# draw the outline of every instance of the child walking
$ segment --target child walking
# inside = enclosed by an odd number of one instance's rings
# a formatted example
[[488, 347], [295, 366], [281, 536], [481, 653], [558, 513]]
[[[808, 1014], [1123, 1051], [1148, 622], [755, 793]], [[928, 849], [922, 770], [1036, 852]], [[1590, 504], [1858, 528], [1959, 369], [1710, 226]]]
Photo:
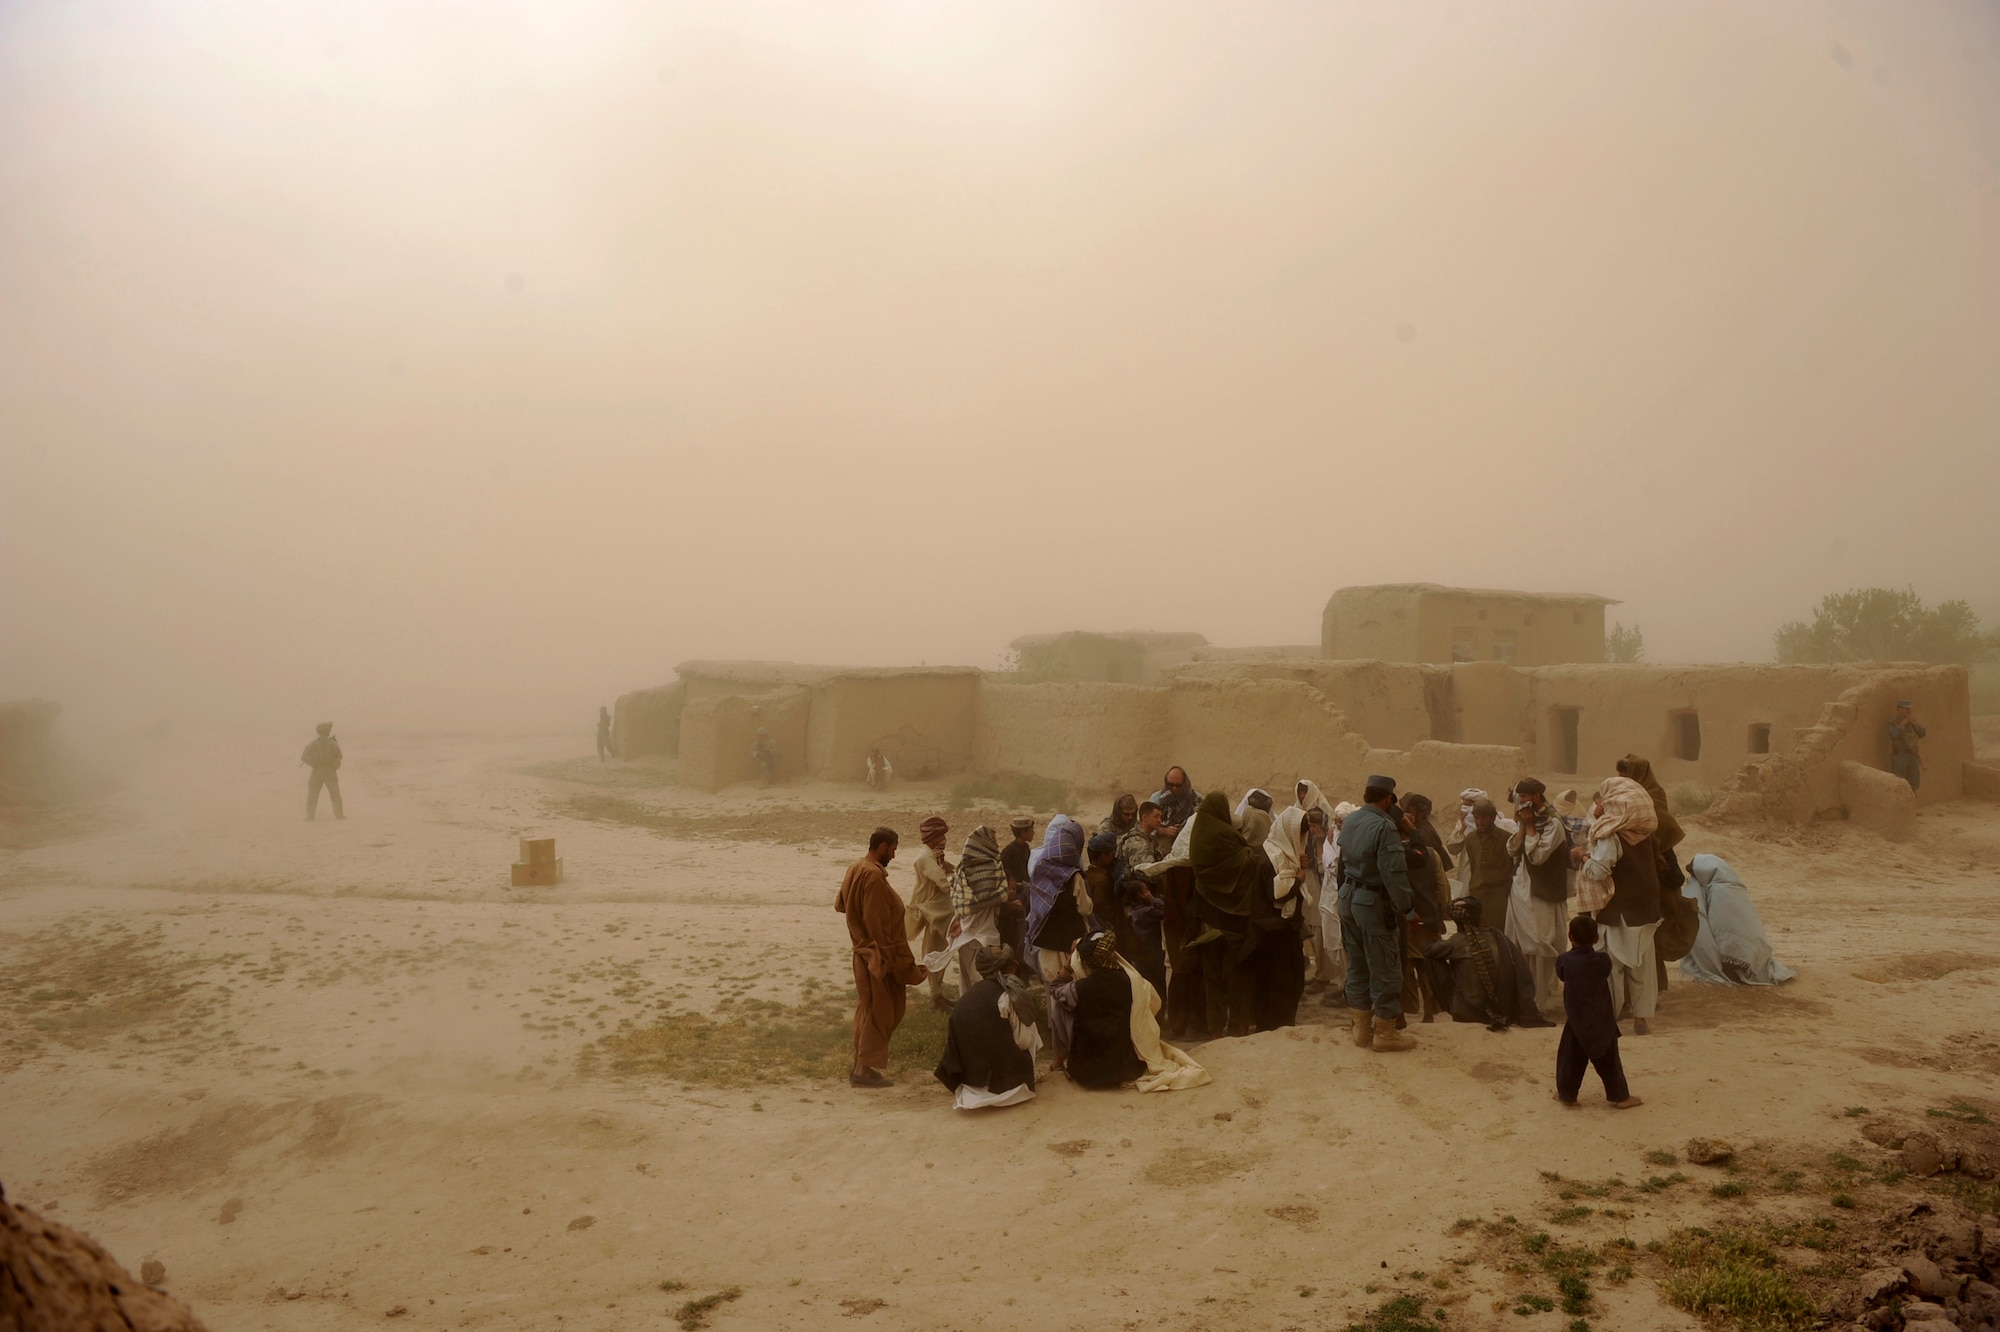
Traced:
[[1566, 1020], [1557, 1053], [1555, 1098], [1565, 1105], [1575, 1107], [1587, 1064], [1597, 1070], [1610, 1106], [1621, 1109], [1637, 1107], [1643, 1102], [1630, 1094], [1618, 1050], [1619, 1033], [1609, 982], [1613, 962], [1608, 954], [1597, 951], [1598, 925], [1592, 917], [1580, 914], [1570, 920], [1567, 933], [1573, 947], [1556, 958], [1556, 971], [1562, 985]]

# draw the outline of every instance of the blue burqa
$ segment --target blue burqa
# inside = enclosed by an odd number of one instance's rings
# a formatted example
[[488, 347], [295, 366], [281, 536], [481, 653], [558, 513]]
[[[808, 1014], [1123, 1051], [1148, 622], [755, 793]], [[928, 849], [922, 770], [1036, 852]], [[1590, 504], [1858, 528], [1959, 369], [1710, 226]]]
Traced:
[[1700, 914], [1699, 933], [1691, 950], [1679, 963], [1682, 974], [1698, 982], [1733, 985], [1777, 985], [1795, 978], [1796, 973], [1775, 959], [1769, 938], [1744, 884], [1727, 862], [1713, 855], [1703, 854], [1693, 856], [1683, 894], [1697, 899]]

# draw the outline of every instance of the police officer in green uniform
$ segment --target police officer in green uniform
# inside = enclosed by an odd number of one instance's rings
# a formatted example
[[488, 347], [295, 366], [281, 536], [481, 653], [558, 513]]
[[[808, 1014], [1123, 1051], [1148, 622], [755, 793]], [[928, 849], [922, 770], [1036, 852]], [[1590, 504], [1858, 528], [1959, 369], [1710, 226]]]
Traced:
[[1372, 775], [1367, 779], [1363, 805], [1345, 818], [1338, 836], [1343, 873], [1337, 894], [1338, 913], [1347, 961], [1346, 998], [1354, 1017], [1353, 1044], [1383, 1052], [1414, 1049], [1415, 1041], [1399, 1029], [1404, 922], [1413, 918], [1414, 897], [1407, 872], [1401, 836], [1390, 809], [1395, 799], [1395, 781], [1388, 776]]
[[1921, 762], [1918, 743], [1927, 736], [1927, 730], [1914, 718], [1912, 700], [1905, 699], [1897, 701], [1895, 718], [1888, 724], [1891, 758], [1891, 772], [1905, 779], [1913, 790], [1918, 789], [1921, 783]]
[[321, 788], [326, 789], [336, 819], [345, 819], [337, 773], [342, 761], [342, 754], [338, 741], [332, 735], [332, 724], [323, 722], [316, 726], [317, 736], [302, 752], [301, 761], [310, 768], [305, 819], [314, 820]]

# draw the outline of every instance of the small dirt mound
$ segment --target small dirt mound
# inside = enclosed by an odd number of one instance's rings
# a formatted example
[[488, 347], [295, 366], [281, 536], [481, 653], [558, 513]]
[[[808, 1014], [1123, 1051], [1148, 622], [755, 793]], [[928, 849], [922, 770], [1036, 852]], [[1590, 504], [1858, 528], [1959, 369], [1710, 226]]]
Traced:
[[1988, 955], [1959, 951], [1937, 951], [1912, 954], [1882, 959], [1854, 971], [1856, 978], [1875, 983], [1885, 983], [1938, 980], [1956, 971], [1993, 969], [2000, 966], [2000, 960]]

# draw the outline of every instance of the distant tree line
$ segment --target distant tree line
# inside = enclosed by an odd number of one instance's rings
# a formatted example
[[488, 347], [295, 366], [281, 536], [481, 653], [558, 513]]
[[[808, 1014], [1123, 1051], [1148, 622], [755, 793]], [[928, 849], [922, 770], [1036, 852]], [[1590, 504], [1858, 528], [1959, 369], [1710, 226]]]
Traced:
[[1928, 608], [1912, 589], [1868, 588], [1826, 595], [1808, 621], [1789, 621], [1774, 631], [1775, 658], [1782, 663], [1830, 663], [1873, 660], [1973, 665], [2000, 656], [2000, 631], [1982, 632], [1980, 621], [1967, 602], [1953, 599]]

